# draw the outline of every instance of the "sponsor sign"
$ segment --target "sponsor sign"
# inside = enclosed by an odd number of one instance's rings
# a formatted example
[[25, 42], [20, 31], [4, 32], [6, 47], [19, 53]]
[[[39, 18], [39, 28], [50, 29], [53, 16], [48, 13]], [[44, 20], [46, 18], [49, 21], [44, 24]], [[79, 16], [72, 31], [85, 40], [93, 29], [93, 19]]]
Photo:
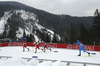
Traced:
[[[48, 48], [59, 48], [72, 49], [80, 49], [80, 46], [79, 45], [71, 44], [65, 44], [51, 43], [46, 43]], [[10, 42], [6, 43], [2, 43], [1, 42], [0, 47], [9, 46], [23, 46], [23, 43], [19, 42]], [[84, 45], [85, 50], [96, 51], [100, 51], [100, 46], [94, 46], [88, 45]], [[30, 46], [36, 46], [32, 44], [34, 43], [33, 42], [27, 42], [27, 45]], [[44, 46], [42, 44], [39, 46]]]
[[10, 42], [9, 41], [8, 46], [23, 46], [23, 43], [19, 42]]

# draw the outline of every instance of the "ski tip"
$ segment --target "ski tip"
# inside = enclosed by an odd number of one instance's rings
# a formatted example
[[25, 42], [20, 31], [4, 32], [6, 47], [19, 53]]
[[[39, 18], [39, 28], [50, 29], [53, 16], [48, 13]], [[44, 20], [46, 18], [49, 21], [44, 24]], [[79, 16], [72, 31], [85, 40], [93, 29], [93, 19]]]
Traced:
[[32, 58], [38, 58], [38, 56], [32, 56]]
[[96, 55], [96, 53], [91, 53], [92, 55]]
[[57, 53], [59, 51], [53, 51]]

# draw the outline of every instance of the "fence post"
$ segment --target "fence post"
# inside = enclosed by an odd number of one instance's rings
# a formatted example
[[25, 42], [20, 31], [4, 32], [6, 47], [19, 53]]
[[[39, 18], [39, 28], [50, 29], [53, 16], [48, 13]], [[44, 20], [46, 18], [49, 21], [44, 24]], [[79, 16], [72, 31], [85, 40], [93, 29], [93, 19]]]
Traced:
[[39, 63], [43, 62], [43, 60], [39, 60]]
[[67, 63], [67, 66], [71, 65], [70, 64], [69, 60]]
[[83, 66], [86, 66], [86, 64], [85, 62]]

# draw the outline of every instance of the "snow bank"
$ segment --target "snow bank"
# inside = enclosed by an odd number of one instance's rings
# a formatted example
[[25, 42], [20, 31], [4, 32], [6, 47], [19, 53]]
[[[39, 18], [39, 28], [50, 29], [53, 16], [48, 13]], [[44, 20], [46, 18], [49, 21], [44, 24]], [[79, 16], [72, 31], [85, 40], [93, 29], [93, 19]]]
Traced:
[[45, 61], [41, 63], [40, 64], [38, 60], [34, 60], [34, 59], [28, 62], [25, 60], [21, 58], [11, 58], [7, 60], [1, 59], [0, 60], [0, 66], [66, 66], [66, 64], [62, 63], [59, 61], [53, 63], [50, 61]]
[[17, 58], [13, 58], [6, 60], [2, 60], [1, 58], [0, 62], [0, 66], [31, 66], [27, 64], [27, 61], [23, 60], [25, 59]]

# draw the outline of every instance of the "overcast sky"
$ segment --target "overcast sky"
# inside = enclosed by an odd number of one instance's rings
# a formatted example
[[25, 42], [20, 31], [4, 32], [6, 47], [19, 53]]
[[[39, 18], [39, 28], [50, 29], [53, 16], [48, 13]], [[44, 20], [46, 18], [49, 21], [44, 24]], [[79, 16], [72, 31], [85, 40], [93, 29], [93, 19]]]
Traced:
[[25, 4], [29, 6], [33, 6], [32, 7], [46, 11], [50, 13], [57, 14], [65, 14], [73, 16], [93, 16], [94, 13], [96, 9], [99, 9], [100, 11], [100, 0], [0, 0], [1, 1], [15, 1]]

